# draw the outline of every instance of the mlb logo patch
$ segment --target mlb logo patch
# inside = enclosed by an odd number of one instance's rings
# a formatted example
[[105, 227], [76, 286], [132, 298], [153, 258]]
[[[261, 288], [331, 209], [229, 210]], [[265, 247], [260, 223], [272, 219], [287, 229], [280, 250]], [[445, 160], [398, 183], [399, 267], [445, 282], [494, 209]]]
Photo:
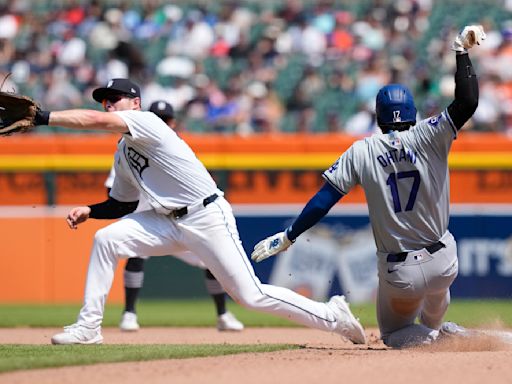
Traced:
[[396, 147], [397, 146], [401, 146], [401, 142], [399, 137], [398, 136], [395, 131], [391, 131], [388, 135], [389, 141], [391, 145]]

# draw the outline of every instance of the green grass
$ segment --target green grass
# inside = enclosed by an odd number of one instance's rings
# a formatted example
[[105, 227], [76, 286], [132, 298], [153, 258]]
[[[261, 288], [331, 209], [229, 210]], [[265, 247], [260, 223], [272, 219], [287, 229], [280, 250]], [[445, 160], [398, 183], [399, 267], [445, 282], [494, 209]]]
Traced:
[[446, 320], [456, 322], [468, 327], [474, 327], [500, 324], [506, 327], [512, 328], [512, 300], [458, 300], [451, 303], [447, 314], [445, 317]]
[[[200, 300], [183, 300], [161, 301], [141, 300], [138, 306], [138, 314], [141, 325], [146, 326], [192, 326], [207, 327], [215, 325], [216, 319], [213, 303], [207, 299]], [[14, 305], [0, 304], [0, 327], [58, 327], [74, 323], [81, 305]], [[493, 323], [500, 322], [505, 326], [512, 327], [512, 300], [453, 300], [445, 319], [467, 326], [481, 326]], [[245, 309], [230, 300], [228, 307], [247, 327], [264, 327], [295, 326], [295, 324], [275, 316]], [[366, 327], [377, 327], [375, 308], [375, 303], [351, 306], [354, 313]], [[117, 326], [123, 309], [121, 305], [107, 305], [103, 326]]]
[[[173, 359], [223, 355], [241, 353], [265, 352], [301, 348], [297, 345], [278, 344], [236, 345], [224, 344], [220, 345], [117, 345], [83, 346], [19, 345], [0, 345], [0, 372], [40, 368], [127, 361], [141, 361], [161, 359]], [[187, 300], [157, 301], [141, 300], [138, 306], [139, 321], [143, 327], [156, 326], [192, 326], [211, 327], [215, 325], [216, 319], [213, 305], [209, 299], [202, 300]], [[80, 306], [76, 305], [14, 305], [0, 304], [0, 327], [61, 327], [75, 322]], [[512, 328], [512, 300], [453, 300], [445, 319], [470, 327], [484, 326], [498, 323]], [[230, 301], [227, 306], [247, 327], [296, 326], [292, 323], [274, 316], [245, 309]], [[366, 327], [376, 327], [375, 304], [371, 303], [363, 305], [352, 305], [352, 310]], [[107, 305], [103, 326], [117, 326], [123, 309], [121, 305]]]
[[224, 344], [220, 345], [100, 345], [80, 346], [74, 345], [62, 346], [40, 345], [0, 345], [0, 372], [55, 367], [86, 365], [101, 363], [123, 362], [130, 361], [144, 361], [166, 359], [180, 359], [197, 357], [216, 356], [246, 353], [270, 352], [284, 350], [299, 349], [301, 346], [284, 344], [233, 345]]
[[[216, 325], [216, 316], [214, 306], [210, 299], [202, 300], [181, 300], [163, 301], [141, 300], [137, 307], [139, 322], [144, 326], [189, 326], [208, 327]], [[61, 327], [75, 322], [81, 305], [28, 305], [16, 304], [12, 305], [0, 304], [0, 327], [15, 327], [19, 326], [40, 327]], [[248, 326], [292, 326], [293, 323], [268, 314], [248, 310], [230, 301], [227, 308]], [[106, 306], [103, 327], [118, 325], [123, 309], [121, 305], [112, 304]]]

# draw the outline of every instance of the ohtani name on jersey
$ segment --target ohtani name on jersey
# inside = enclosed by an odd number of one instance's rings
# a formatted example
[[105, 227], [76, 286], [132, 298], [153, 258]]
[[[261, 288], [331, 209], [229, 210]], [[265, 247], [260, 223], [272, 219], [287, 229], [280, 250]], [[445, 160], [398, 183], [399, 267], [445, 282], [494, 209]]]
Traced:
[[394, 149], [378, 156], [377, 157], [378, 162], [380, 163], [382, 167], [386, 167], [391, 164], [395, 163], [404, 162], [409, 162], [415, 164], [417, 160], [417, 156], [414, 152], [409, 149], [401, 148], [403, 149]]

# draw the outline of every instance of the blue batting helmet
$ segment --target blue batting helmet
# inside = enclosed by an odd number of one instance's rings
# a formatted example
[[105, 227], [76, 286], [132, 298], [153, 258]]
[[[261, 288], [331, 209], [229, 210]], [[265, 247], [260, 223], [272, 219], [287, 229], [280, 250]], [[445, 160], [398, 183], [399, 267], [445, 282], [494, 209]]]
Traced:
[[381, 88], [378, 93], [376, 99], [376, 115], [379, 126], [408, 125], [415, 125], [417, 112], [412, 94], [407, 87], [399, 84], [390, 84]]

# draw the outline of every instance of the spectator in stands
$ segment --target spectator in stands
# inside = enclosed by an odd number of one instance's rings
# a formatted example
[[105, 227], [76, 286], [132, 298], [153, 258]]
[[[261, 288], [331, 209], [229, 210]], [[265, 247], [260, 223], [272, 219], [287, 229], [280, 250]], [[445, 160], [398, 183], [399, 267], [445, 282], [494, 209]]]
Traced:
[[[261, 82], [268, 88], [268, 97], [257, 101], [259, 118], [255, 119], [248, 116], [239, 125], [247, 135], [268, 130], [253, 126], [254, 121], [270, 121], [276, 117], [284, 120], [273, 122], [273, 131], [295, 119], [300, 122], [294, 130], [304, 130], [314, 115], [315, 131], [329, 131], [325, 112], [333, 107], [341, 109], [339, 126], [346, 127], [348, 118], [357, 111], [358, 102], [373, 98], [379, 85], [391, 81], [408, 83], [415, 88], [418, 100], [434, 99], [438, 103], [443, 101], [442, 89], [450, 90], [443, 76], [453, 73], [454, 63], [446, 53], [444, 36], [455, 33], [457, 3], [451, 0], [440, 2], [409, 0], [390, 2], [375, 0], [363, 2], [325, 0], [311, 3], [305, 0], [289, 0], [282, 2], [201, 2], [197, 0], [172, 5], [159, 1], [126, 1], [121, 3], [102, 0], [87, 2], [73, 2], [66, 6], [47, 0], [32, 2], [14, 0], [2, 3], [0, 13], [0, 71], [12, 74], [13, 87], [37, 98], [42, 87], [63, 89], [76, 87], [83, 92], [98, 86], [113, 77], [132, 77], [147, 86], [153, 98], [168, 99], [167, 95], [174, 94], [172, 102], [180, 112], [189, 113], [188, 104], [197, 106], [198, 95], [204, 92], [193, 79], [201, 74], [217, 84], [219, 89], [209, 88], [215, 94], [205, 97], [215, 99], [218, 92], [227, 93], [230, 79], [236, 76], [242, 79], [237, 98], [243, 98], [251, 84]], [[478, 130], [505, 131], [512, 122], [509, 90], [512, 77], [510, 69], [511, 31], [508, 20], [512, 19], [512, 10], [501, 2], [467, 2], [464, 15], [477, 17], [485, 11], [489, 42], [475, 57], [475, 65], [481, 65], [481, 78], [493, 77], [485, 84], [489, 90], [489, 104], [485, 99], [475, 115]], [[307, 66], [312, 66], [315, 82], [326, 82], [328, 89], [314, 104], [306, 103], [308, 112], [296, 108], [297, 98], [293, 91], [311, 84]], [[169, 75], [156, 66], [170, 58], [179, 58], [188, 62], [192, 72], [180, 77], [180, 89], [169, 81]], [[268, 102], [270, 96], [278, 98], [270, 104], [291, 107], [290, 111], [277, 112], [275, 108], [261, 108], [262, 101]], [[67, 84], [51, 84], [63, 79], [52, 75], [59, 65], [68, 71]], [[330, 92], [329, 87], [334, 72], [343, 82], [342, 91]], [[504, 107], [490, 109], [493, 92]], [[63, 98], [61, 106], [52, 104], [51, 108], [68, 108], [70, 98]], [[210, 132], [214, 126], [203, 123], [201, 131]], [[421, 83], [428, 79], [428, 87]], [[428, 52], [423, 57], [417, 52]]]

